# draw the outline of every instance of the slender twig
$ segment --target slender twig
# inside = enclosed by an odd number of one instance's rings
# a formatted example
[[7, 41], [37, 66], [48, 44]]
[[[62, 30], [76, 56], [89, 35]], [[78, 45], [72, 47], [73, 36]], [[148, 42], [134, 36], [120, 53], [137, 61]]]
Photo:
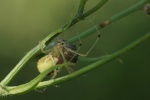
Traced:
[[[74, 24], [78, 22], [78, 20], [82, 20], [88, 16], [92, 14], [102, 7], [108, 0], [102, 0], [98, 3], [96, 4], [98, 5], [96, 5], [88, 11], [84, 13], [83, 13], [82, 9], [83, 11], [83, 7], [81, 7], [81, 11], [79, 10], [78, 9], [78, 13], [74, 19], [73, 18], [72, 24]], [[82, 2], [84, 3], [81, 5], [84, 5], [85, 7], [84, 2], [85, 4], [86, 0]]]
[[[40, 74], [29, 82], [25, 84], [20, 85], [13, 87], [6, 87], [2, 89], [1, 90], [2, 86], [0, 86], [0, 90], [1, 88], [0, 92], [0, 96], [4, 96], [11, 95], [19, 94], [31, 91], [32, 90], [36, 87], [39, 82], [41, 82], [44, 77], [50, 72], [57, 68], [59, 68], [63, 66], [66, 66], [66, 63], [62, 63], [64, 64], [57, 65], [52, 67], [50, 67], [42, 73]], [[55, 81], [54, 79], [53, 81]], [[1, 91], [2, 90], [4, 91]]]
[[94, 12], [96, 11], [104, 5], [108, 0], [101, 0], [101, 2], [97, 3], [98, 4], [84, 14], [83, 16], [84, 18], [90, 15]]
[[150, 39], [150, 32], [146, 34], [130, 44], [122, 49], [117, 51], [116, 52], [111, 54], [107, 57], [105, 57], [102, 59], [98, 60], [98, 61], [87, 66], [71, 74], [55, 79], [55, 81], [49, 80], [50, 81], [40, 82], [40, 84], [38, 84], [36, 88], [40, 88], [48, 86], [54, 85], [70, 80], [75, 78], [88, 72], [91, 71], [96, 68], [101, 67], [103, 67], [101, 66], [113, 60], [114, 59], [115, 59], [120, 56], [132, 50], [137, 47], [144, 42], [149, 39]]
[[79, 61], [88, 62], [94, 62], [105, 58], [111, 56], [109, 55], [103, 55], [105, 56], [93, 57], [79, 57]]
[[111, 17], [107, 20], [106, 20], [101, 23], [100, 23], [93, 27], [82, 33], [78, 36], [72, 38], [68, 40], [68, 43], [73, 43], [77, 41], [78, 41], [79, 36], [81, 40], [82, 39], [88, 36], [97, 31], [96, 27], [97, 28], [100, 30], [106, 26], [111, 24], [121, 19], [122, 18], [123, 18], [141, 9], [144, 5], [150, 1], [150, 0], [141, 0], [141, 1], [128, 8], [124, 10], [119, 13], [118, 13], [115, 15]]
[[[4, 92], [6, 93], [2, 95], [17, 94], [23, 93], [27, 91], [31, 91], [31, 90], [45, 87], [58, 84], [68, 81], [82, 75], [99, 67], [103, 67], [101, 66], [115, 59], [120, 56], [121, 56], [126, 53], [132, 50], [137, 47], [144, 42], [149, 39], [150, 39], [150, 32], [146, 34], [130, 44], [122, 49], [117, 51], [116, 52], [111, 54], [111, 55], [108, 56], [110, 57], [105, 57], [102, 59], [98, 60], [98, 61], [87, 66], [77, 71], [62, 77], [54, 79], [55, 80], [43, 81], [45, 82], [40, 82], [40, 80], [44, 78], [44, 74], [45, 75], [50, 71], [54, 70], [56, 68], [64, 66], [65, 64], [55, 66], [52, 68], [50, 68], [39, 75], [34, 79], [31, 81], [25, 84], [18, 86], [12, 87], [14, 86], [8, 87], [6, 87], [6, 88], [8, 92]], [[38, 84], [37, 86], [35, 85]]]
[[83, 14], [84, 11], [85, 5], [88, 0], [80, 0], [80, 3], [78, 11], [78, 16], [84, 15]]
[[23, 67], [30, 59], [32, 57], [36, 54], [34, 53], [37, 53], [40, 49], [39, 45], [37, 46], [28, 52], [20, 61], [15, 67], [12, 71], [11, 69], [11, 72], [2, 80], [0, 84], [3, 86], [6, 86], [16, 75]]

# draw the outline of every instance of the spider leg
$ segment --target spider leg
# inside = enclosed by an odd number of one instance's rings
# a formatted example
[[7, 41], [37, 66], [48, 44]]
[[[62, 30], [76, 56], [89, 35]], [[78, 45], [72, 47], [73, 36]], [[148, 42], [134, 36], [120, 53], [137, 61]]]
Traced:
[[57, 69], [54, 69], [53, 75], [52, 75], [51, 79], [53, 79], [57, 76], [58, 72], [57, 74]]
[[44, 44], [40, 41], [39, 41], [41, 52], [42, 50], [42, 53], [46, 54], [50, 52], [51, 50], [52, 49], [46, 50], [44, 50]]
[[93, 20], [95, 19], [91, 20], [85, 20], [91, 22], [96, 30], [98, 34], [97, 37], [97, 38], [91, 47], [86, 53], [85, 55], [87, 56], [90, 52], [95, 46], [99, 40], [101, 35], [101, 34], [98, 28], [95, 24]]
[[80, 43], [78, 49], [75, 51], [69, 48], [65, 47], [64, 48], [69, 51], [73, 53], [74, 53], [74, 57], [76, 54], [80, 56], [84, 56], [84, 57], [88, 55], [95, 46], [99, 40], [101, 35], [99, 30], [97, 26], [94, 24], [93, 20], [85, 20], [84, 18], [84, 20], [92, 23], [94, 27], [97, 31], [98, 35], [97, 38], [91, 47], [85, 54], [79, 53], [78, 52], [81, 46], [82, 46], [82, 42], [80, 38], [80, 34], [79, 36], [78, 32], [76, 32], [77, 36], [77, 38], [78, 38]]
[[[51, 79], [53, 79], [57, 76], [58, 72], [57, 74], [57, 69], [52, 70], [54, 71], [52, 75]], [[49, 58], [50, 58], [53, 64], [54, 67], [56, 64], [51, 54], [49, 54]]]
[[64, 47], [65, 49], [71, 52], [80, 56], [87, 56], [87, 54], [78, 53], [78, 52], [66, 47]]
[[60, 54], [62, 57], [64, 62], [68, 64], [66, 66], [65, 67], [69, 73], [72, 73], [73, 71], [73, 69], [69, 67], [69, 63], [70, 64], [72, 65], [72, 63], [70, 62], [68, 63], [68, 62], [65, 57], [63, 52], [62, 49], [58, 49], [60, 53]]

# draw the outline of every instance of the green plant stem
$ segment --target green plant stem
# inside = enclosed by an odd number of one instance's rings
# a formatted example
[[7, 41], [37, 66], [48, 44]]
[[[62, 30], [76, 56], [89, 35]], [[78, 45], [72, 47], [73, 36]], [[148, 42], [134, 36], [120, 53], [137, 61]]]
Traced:
[[88, 0], [80, 0], [80, 3], [78, 11], [78, 16], [84, 15], [83, 14], [84, 11], [85, 5]]
[[150, 0], [141, 0], [141, 1], [128, 8], [124, 10], [119, 13], [118, 13], [115, 15], [111, 17], [107, 20], [103, 21], [103, 22], [93, 27], [82, 33], [78, 36], [72, 38], [68, 40], [68, 43], [73, 43], [77, 41], [78, 41], [79, 37], [81, 38], [79, 39], [82, 39], [88, 36], [97, 31], [97, 29], [101, 30], [103, 28], [108, 25], [110, 25], [110, 24], [115, 22], [122, 18], [123, 18], [131, 14], [131, 13], [135, 13], [133, 12], [137, 11], [142, 8], [145, 4], [149, 2]]
[[137, 47], [144, 42], [149, 39], [150, 39], [150, 32], [146, 34], [130, 44], [122, 49], [117, 51], [116, 52], [111, 54], [111, 55], [108, 56], [110, 57], [104, 57], [103, 59], [96, 61], [96, 62], [89, 65], [77, 71], [62, 77], [54, 79], [55, 80], [43, 81], [45, 82], [40, 82], [45, 76], [48, 73], [56, 68], [58, 68], [66, 65], [65, 63], [60, 65], [57, 65], [51, 68], [50, 68], [39, 75], [31, 81], [25, 84], [18, 86], [5, 87], [7, 91], [4, 91], [4, 93], [0, 95], [12, 95], [24, 93], [32, 90], [35, 89], [41, 88], [49, 86], [58, 84], [68, 81], [84, 74], [97, 68], [102, 67], [102, 65], [103, 65], [115, 59], [120, 56], [121, 56], [126, 53], [132, 50]]
[[25, 65], [25, 63], [27, 63], [34, 54], [39, 51], [39, 45], [37, 46], [27, 53], [20, 61], [10, 73], [2, 80], [0, 84], [3, 86], [5, 86], [15, 77], [18, 72], [22, 69], [23, 65]]
[[90, 62], [94, 62], [105, 58], [111, 56], [109, 55], [103, 55], [105, 56], [95, 57], [90, 57], [92, 58], [86, 57], [79, 57], [78, 59], [79, 61]]
[[146, 34], [134, 42], [133, 42], [127, 46], [120, 50], [116, 51], [116, 52], [109, 55], [109, 57], [105, 57], [102, 59], [98, 60], [98, 61], [87, 66], [71, 74], [58, 78], [55, 79], [55, 81], [49, 80], [50, 81], [40, 82], [40, 84], [38, 84], [36, 88], [40, 88], [49, 86], [54, 85], [70, 80], [82, 75], [88, 72], [93, 70], [94, 69], [99, 67], [103, 67], [101, 66], [111, 61], [124, 54], [132, 50], [137, 47], [145, 41], [149, 39], [150, 39], [150, 32]]
[[[63, 66], [66, 66], [66, 63], [65, 63], [51, 67], [43, 72], [44, 73], [39, 74], [39, 75], [29, 82], [28, 83], [13, 87], [6, 87], [4, 88], [0, 87], [1, 91], [0, 89], [0, 96], [4, 96], [11, 95], [20, 94], [28, 92], [32, 90], [36, 87], [38, 83], [42, 81], [45, 76], [50, 72], [57, 68], [59, 68]], [[55, 81], [54, 78], [53, 81]]]
[[83, 6], [84, 7], [86, 2], [88, 1], [86, 0], [81, 0], [79, 7], [80, 8], [82, 9], [79, 9], [77, 14], [75, 18], [73, 20], [71, 24], [74, 24], [78, 22], [78, 20], [82, 20], [88, 16], [92, 14], [103, 6], [108, 0], [100, 0], [99, 4], [98, 2], [97, 4], [98, 5], [96, 5], [88, 11], [87, 11], [85, 14], [83, 10], [84, 10]]
[[108, 0], [102, 0], [98, 3], [96, 4], [98, 5], [96, 5], [91, 9], [84, 14], [83, 17], [84, 18], [90, 15], [94, 12], [96, 11], [104, 5]]
[[142, 9], [146, 3], [150, 2], [150, 0], [142, 0], [136, 4], [135, 5], [128, 8], [127, 10], [123, 11], [116, 16], [114, 16], [109, 19], [109, 23], [111, 23], [117, 20], [122, 18], [123, 17], [133, 13], [134, 12]]

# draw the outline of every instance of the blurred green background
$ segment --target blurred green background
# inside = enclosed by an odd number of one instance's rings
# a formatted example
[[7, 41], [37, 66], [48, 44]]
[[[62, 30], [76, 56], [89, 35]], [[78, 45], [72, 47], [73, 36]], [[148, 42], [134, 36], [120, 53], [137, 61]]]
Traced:
[[[124, 63], [122, 65], [117, 59], [107, 64], [102, 67], [90, 72], [85, 75], [71, 81], [60, 84], [58, 88], [54, 87], [48, 87], [44, 93], [40, 93], [35, 91], [25, 94], [21, 95], [4, 97], [0, 98], [6, 100], [17, 100], [21, 99], [23, 100], [32, 99], [39, 100], [43, 99], [56, 100], [118, 100], [150, 100], [150, 41], [146, 41], [146, 42], [134, 50], [120, 57]], [[11, 70], [26, 53], [35, 46], [45, 37], [51, 32], [55, 30], [67, 22], [71, 14], [75, 14], [76, 10], [79, 0], [0, 0], [0, 64], [1, 62], [0, 71], [0, 80], [2, 80]], [[142, 10], [138, 11], [108, 26], [99, 32], [102, 34], [100, 40], [94, 49], [90, 52], [89, 57], [101, 56], [107, 54], [114, 52], [119, 49], [125, 46], [143, 35], [150, 30], [150, 17], [145, 14]], [[98, 11], [93, 14], [86, 19], [90, 20], [94, 18], [94, 23], [97, 24], [125, 9], [140, 1], [141, 0], [109, 0], [107, 4]], [[22, 84], [29, 81], [39, 74], [36, 68], [36, 60], [26, 65], [26, 66], [9, 85], [17, 85]], [[71, 37], [76, 36], [76, 30], [79, 34], [84, 31], [93, 26], [90, 22], [82, 21], [71, 28], [65, 32], [60, 37], [67, 39]], [[97, 37], [97, 33], [94, 33], [93, 35], [83, 40], [82, 39], [83, 45], [80, 52], [85, 53], [91, 46], [94, 41]], [[90, 8], [100, 0], [89, 0], [86, 6], [86, 10], [90, 9]], [[87, 63], [78, 61], [76, 69], [80, 69], [90, 63]]]

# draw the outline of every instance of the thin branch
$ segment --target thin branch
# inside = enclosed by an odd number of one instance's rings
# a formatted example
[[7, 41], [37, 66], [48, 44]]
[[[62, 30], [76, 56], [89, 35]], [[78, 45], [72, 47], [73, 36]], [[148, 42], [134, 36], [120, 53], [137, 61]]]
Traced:
[[104, 21], [101, 23], [97, 25], [96, 24], [96, 28], [95, 27], [95, 26], [80, 34], [81, 35], [72, 38], [68, 40], [68, 43], [73, 43], [77, 41], [78, 41], [79, 36], [80, 38], [81, 39], [86, 38], [88, 36], [97, 31], [97, 29], [95, 29], [98, 28], [100, 30], [106, 26], [111, 24], [129, 15], [137, 11], [142, 8], [145, 4], [149, 2], [150, 0], [141, 0], [141, 1], [126, 9], [109, 18], [108, 20]]
[[150, 39], [150, 32], [146, 34], [130, 44], [122, 49], [117, 51], [117, 52], [110, 54], [109, 57], [105, 57], [102, 59], [98, 60], [98, 61], [87, 66], [71, 74], [58, 78], [55, 79], [55, 81], [49, 80], [50, 81], [40, 82], [40, 84], [38, 84], [36, 88], [40, 88], [49, 86], [54, 85], [65, 82], [69, 80], [73, 79], [86, 73], [93, 70], [94, 69], [99, 67], [103, 67], [101, 66], [115, 59], [120, 56], [121, 56], [126, 53], [132, 50], [137, 47], [144, 42], [149, 39]]
[[2, 80], [0, 84], [3, 86], [6, 86], [16, 75], [23, 67], [33, 56], [37, 53], [40, 49], [39, 45], [37, 46], [28, 52], [20, 61], [15, 67], [12, 71], [11, 69], [11, 72]]
[[[66, 66], [66, 63], [62, 63], [64, 64], [57, 65], [49, 68], [42, 73], [40, 74], [29, 82], [28, 83], [17, 86], [12, 87], [8, 87], [2, 88], [2, 86], [0, 86], [0, 96], [4, 96], [11, 95], [20, 94], [28, 92], [32, 90], [34, 90], [34, 89], [37, 85], [38, 83], [42, 81], [42, 80], [47, 74], [55, 69], [59, 68], [63, 66]], [[53, 81], [55, 81], [54, 78]]]
[[79, 60], [80, 61], [89, 62], [93, 62], [104, 59], [105, 58], [112, 56], [110, 55], [103, 55], [105, 56], [95, 57], [90, 57], [92, 58], [86, 57], [79, 57], [78, 61]]
[[[98, 60], [98, 61], [87, 66], [79, 70], [65, 76], [52, 80], [41, 82], [40, 83], [41, 78], [42, 80], [44, 76], [45, 75], [50, 71], [54, 70], [55, 69], [54, 68], [58, 68], [64, 66], [64, 64], [62, 65], [63, 64], [55, 66], [54, 65], [53, 69], [51, 68], [50, 68], [36, 77], [36, 78], [29, 82], [25, 84], [18, 86], [12, 87], [14, 86], [8, 87], [6, 87], [7, 91], [8, 91], [10, 92], [5, 92], [5, 95], [23, 93], [27, 91], [28, 91], [29, 87], [31, 88], [30, 90], [41, 88], [54, 85], [62, 83], [73, 79], [86, 73], [95, 69], [99, 67], [101, 67], [105, 64], [128, 52], [134, 49], [135, 48], [136, 48], [141, 44], [145, 42], [146, 40], [150, 39], [150, 32], [146, 34], [130, 44], [122, 49], [117, 51], [116, 52], [111, 54], [111, 55], [108, 56], [110, 57], [105, 57], [102, 59]], [[40, 82], [36, 87], [34, 86], [39, 82]]]
[[139, 9], [143, 8], [146, 3], [150, 2], [150, 0], [142, 0], [136, 4], [133, 5], [135, 6], [132, 6], [125, 10], [114, 16], [113, 16], [109, 19], [100, 24], [100, 28], [102, 28], [109, 24], [113, 23], [113, 22], [122, 18], [129, 15], [130, 14], [131, 14], [136, 11], [141, 10]]
[[90, 15], [94, 12], [96, 11], [104, 5], [108, 0], [102, 0], [98, 3], [96, 3], [98, 4], [84, 14], [83, 16], [84, 18]]
[[80, 0], [80, 3], [78, 11], [78, 16], [84, 15], [83, 14], [84, 11], [85, 5], [88, 0]]
[[[96, 5], [88, 11], [86, 13], [82, 13], [84, 12], [81, 10], [82, 11], [78, 10], [79, 11], [81, 11], [78, 13], [74, 19], [73, 18], [72, 24], [74, 24], [78, 22], [78, 20], [82, 20], [88, 16], [92, 14], [102, 7], [108, 0], [102, 0], [98, 3], [96, 4], [98, 5]], [[81, 14], [80, 12], [81, 12], [82, 12]], [[84, 0], [84, 2], [85, 2], [85, 1]], [[84, 3], [83, 4], [84, 6]]]

